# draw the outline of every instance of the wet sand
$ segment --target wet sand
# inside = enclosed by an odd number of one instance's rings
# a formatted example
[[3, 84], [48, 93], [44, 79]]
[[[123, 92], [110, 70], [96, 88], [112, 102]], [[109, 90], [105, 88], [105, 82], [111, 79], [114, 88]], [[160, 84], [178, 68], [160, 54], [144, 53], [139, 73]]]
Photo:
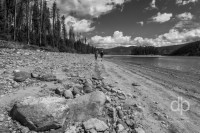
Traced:
[[[149, 132], [158, 133], [164, 132], [183, 133], [199, 133], [200, 131], [200, 79], [199, 75], [191, 74], [173, 70], [155, 67], [133, 64], [125, 63], [122, 61], [111, 59], [113, 60], [106, 60], [103, 64], [105, 72], [106, 73], [111, 76], [114, 81], [117, 81], [118, 86], [122, 87], [124, 90], [129, 91], [136, 96], [135, 100], [143, 105], [145, 109], [144, 116], [145, 116], [141, 123], [144, 127], [146, 127], [145, 131]], [[171, 104], [175, 101], [178, 101], [178, 99], [182, 98], [183, 107], [183, 113], [181, 113], [181, 110], [173, 111], [173, 110], [178, 108], [176, 104]], [[184, 111], [188, 107], [185, 101], [188, 101], [190, 107], [188, 111]], [[130, 85], [134, 82], [134, 86]], [[181, 107], [181, 101], [180, 104]], [[173, 105], [173, 107], [170, 106]]]

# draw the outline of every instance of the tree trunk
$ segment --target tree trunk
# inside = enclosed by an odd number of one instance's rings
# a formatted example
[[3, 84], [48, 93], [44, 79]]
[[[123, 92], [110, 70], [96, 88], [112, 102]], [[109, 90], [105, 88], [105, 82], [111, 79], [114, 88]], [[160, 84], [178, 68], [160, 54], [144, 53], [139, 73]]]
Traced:
[[42, 33], [43, 23], [42, 18], [43, 20], [43, 0], [41, 0], [40, 9], [41, 14], [40, 15], [40, 47], [42, 43]]
[[15, 0], [15, 6], [14, 19], [14, 41], [16, 41], [16, 18], [17, 12], [16, 14], [17, 4], [17, 0]]
[[30, 44], [29, 39], [29, 5], [30, 7], [29, 2], [30, 4], [29, 0], [27, 0], [26, 11], [26, 19], [27, 33], [27, 44], [29, 45]]

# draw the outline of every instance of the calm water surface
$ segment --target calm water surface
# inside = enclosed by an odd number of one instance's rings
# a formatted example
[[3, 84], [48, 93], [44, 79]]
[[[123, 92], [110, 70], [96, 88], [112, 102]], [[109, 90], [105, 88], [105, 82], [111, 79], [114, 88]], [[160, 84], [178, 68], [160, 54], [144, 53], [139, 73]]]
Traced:
[[185, 72], [189, 72], [193, 73], [200, 74], [200, 57], [184, 57], [164, 56], [156, 57], [148, 56], [150, 57], [144, 56], [108, 56], [105, 58], [115, 60], [119, 60], [123, 62], [128, 63], [139, 65], [153, 66], [158, 67], [170, 69], [172, 69]]

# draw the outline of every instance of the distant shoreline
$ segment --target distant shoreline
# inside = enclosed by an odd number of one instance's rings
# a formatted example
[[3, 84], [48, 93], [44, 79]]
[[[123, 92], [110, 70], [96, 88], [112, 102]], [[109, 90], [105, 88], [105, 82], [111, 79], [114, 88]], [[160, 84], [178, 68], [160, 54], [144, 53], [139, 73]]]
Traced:
[[156, 57], [154, 58], [161, 57], [188, 57], [195, 58], [193, 57], [200, 58], [200, 56], [178, 56], [164, 55], [105, 55], [105, 57], [109, 57], [118, 56], [124, 56], [137, 57]]

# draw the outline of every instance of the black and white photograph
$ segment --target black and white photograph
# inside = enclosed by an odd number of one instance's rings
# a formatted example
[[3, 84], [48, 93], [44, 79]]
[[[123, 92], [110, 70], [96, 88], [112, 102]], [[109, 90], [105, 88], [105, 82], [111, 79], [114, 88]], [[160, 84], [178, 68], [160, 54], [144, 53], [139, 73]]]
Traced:
[[200, 133], [200, 0], [0, 0], [0, 133]]

